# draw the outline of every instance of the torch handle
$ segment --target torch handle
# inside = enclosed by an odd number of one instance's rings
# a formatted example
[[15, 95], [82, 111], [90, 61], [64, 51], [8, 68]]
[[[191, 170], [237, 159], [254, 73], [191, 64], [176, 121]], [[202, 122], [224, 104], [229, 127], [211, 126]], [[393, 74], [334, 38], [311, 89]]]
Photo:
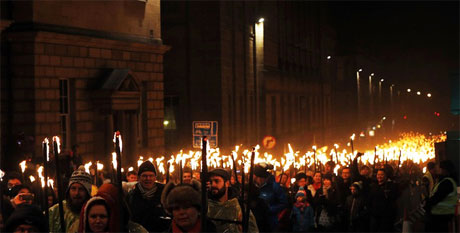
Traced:
[[49, 218], [48, 199], [48, 160], [47, 162], [49, 146], [48, 143], [45, 142], [42, 144], [43, 148], [43, 159], [44, 177], [45, 181], [44, 192], [44, 196], [43, 201], [44, 199], [44, 205], [43, 205], [45, 213], [46, 220], [46, 229], [49, 229]]
[[251, 196], [250, 194], [251, 190], [254, 184], [253, 176], [254, 172], [254, 168], [255, 152], [255, 148], [253, 148], [253, 150], [251, 154], [251, 159], [249, 177], [249, 182], [248, 195], [247, 202], [245, 207], [243, 207], [245, 212], [244, 211], [243, 218], [243, 232], [248, 232], [249, 217], [250, 213], [250, 208], [249, 208], [252, 194]]
[[60, 169], [59, 158], [58, 146], [56, 141], [53, 141], [53, 146], [55, 158], [56, 175], [56, 179], [58, 190], [58, 197], [60, 221], [61, 228], [61, 232], [66, 232], [66, 228], [64, 216], [63, 203], [63, 195], [62, 191], [63, 191], [61, 175]]
[[207, 227], [206, 225], [208, 208], [207, 197], [207, 183], [208, 179], [207, 174], [208, 176], [207, 157], [207, 139], [205, 135], [202, 139], [202, 169], [201, 173], [202, 187], [201, 185], [202, 191], [201, 195], [202, 200], [201, 217], [201, 232], [207, 232]]
[[[117, 179], [118, 187], [119, 197], [122, 201], [124, 195], [123, 191], [122, 182], [122, 170], [121, 172], [122, 164], [121, 152], [120, 141], [120, 137], [118, 134], [116, 137], [115, 143], [115, 147], [117, 159]], [[124, 213], [122, 205], [120, 203], [119, 207], [120, 219], [124, 219]], [[120, 231], [123, 231], [124, 225], [123, 221], [120, 221]], [[119, 132], [116, 133], [119, 134]]]

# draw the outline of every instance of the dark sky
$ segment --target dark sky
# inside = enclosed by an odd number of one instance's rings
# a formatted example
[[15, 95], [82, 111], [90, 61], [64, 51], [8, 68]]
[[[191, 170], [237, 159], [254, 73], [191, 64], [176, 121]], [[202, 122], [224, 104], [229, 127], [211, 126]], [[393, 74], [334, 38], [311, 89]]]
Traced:
[[353, 45], [369, 55], [376, 58], [382, 71], [382, 77], [394, 83], [402, 89], [410, 88], [419, 89], [423, 92], [429, 91], [437, 95], [438, 101], [445, 104], [444, 108], [448, 108], [450, 91], [445, 91], [450, 88], [449, 83], [449, 73], [459, 70], [459, 1], [440, 1], [436, 2], [422, 1], [412, 1], [406, 2], [388, 1], [384, 2], [376, 1], [360, 1], [358, 2], [331, 2], [327, 3], [332, 7], [332, 13], [335, 17], [338, 30], [338, 39], [345, 45]]

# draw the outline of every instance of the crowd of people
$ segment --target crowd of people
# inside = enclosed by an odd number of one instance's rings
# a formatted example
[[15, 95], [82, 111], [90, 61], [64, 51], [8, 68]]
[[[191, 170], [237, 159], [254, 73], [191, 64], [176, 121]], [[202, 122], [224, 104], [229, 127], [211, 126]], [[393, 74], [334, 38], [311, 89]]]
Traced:
[[[206, 174], [206, 183], [202, 183], [199, 174], [186, 167], [181, 171], [182, 177], [171, 177], [168, 182], [159, 182], [156, 167], [149, 161], [142, 162], [137, 171], [126, 172], [121, 192], [116, 183], [104, 177], [104, 173], [93, 169], [88, 174], [83, 166], [77, 167], [66, 180], [62, 193], [63, 199], [61, 209], [57, 200], [59, 190], [51, 189], [45, 198], [38, 186], [26, 181], [20, 173], [7, 172], [2, 185], [2, 208], [0, 230], [8, 232], [222, 232], [359, 232], [402, 232], [404, 220], [411, 221], [414, 231], [437, 232], [452, 232], [458, 202], [457, 189], [457, 173], [453, 163], [446, 160], [437, 164], [430, 162], [424, 175], [418, 166], [395, 166], [384, 164], [377, 168], [358, 164], [359, 153], [350, 166], [341, 168], [338, 174], [334, 173], [335, 164], [331, 160], [323, 166], [301, 171], [292, 170], [288, 172], [275, 173], [271, 164], [261, 163], [254, 166], [253, 177], [241, 174], [237, 170], [213, 169]], [[202, 195], [202, 190], [207, 190], [206, 195]]]

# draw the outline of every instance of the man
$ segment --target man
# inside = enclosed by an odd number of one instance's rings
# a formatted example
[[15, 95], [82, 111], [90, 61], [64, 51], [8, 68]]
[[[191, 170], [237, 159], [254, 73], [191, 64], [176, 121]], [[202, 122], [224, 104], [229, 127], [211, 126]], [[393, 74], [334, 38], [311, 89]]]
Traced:
[[85, 167], [81, 166], [73, 172], [70, 178], [67, 190], [66, 191], [66, 200], [63, 201], [64, 219], [65, 223], [65, 227], [61, 228], [60, 219], [59, 208], [59, 204], [56, 204], [49, 209], [49, 222], [50, 232], [76, 232], [78, 231], [80, 211], [84, 204], [90, 197], [92, 185], [92, 179], [89, 173], [85, 173]]
[[369, 224], [368, 213], [368, 209], [367, 204], [365, 199], [361, 193], [362, 187], [362, 182], [354, 182], [350, 187], [351, 195], [347, 197], [345, 208], [346, 210], [346, 214], [345, 216], [347, 220], [347, 228], [348, 232], [367, 232]]
[[361, 176], [365, 177], [369, 177], [370, 175], [370, 167], [366, 165], [363, 165], [360, 169], [359, 173], [360, 173]]
[[137, 174], [137, 173], [134, 169], [133, 171], [129, 171], [126, 176], [127, 182], [137, 182], [138, 179]]
[[[218, 232], [242, 232], [242, 224], [235, 223], [235, 221], [242, 222], [243, 218], [243, 212], [239, 202], [235, 194], [231, 192], [230, 183], [230, 176], [228, 172], [223, 169], [214, 169], [208, 173], [210, 182], [209, 186], [208, 195], [210, 199], [208, 203], [208, 216], [210, 220], [212, 220], [215, 225]], [[250, 211], [248, 232], [258, 232], [258, 229], [254, 215]]]
[[334, 170], [336, 166], [335, 162], [331, 161], [328, 161], [327, 163], [326, 161], [324, 173], [323, 175], [326, 175], [327, 174], [331, 176], [333, 180], [332, 181], [332, 182], [336, 182], [336, 175], [334, 174]]
[[200, 176], [201, 175], [199, 171], [194, 171], [193, 174], [193, 178], [197, 180], [197, 181], [201, 181]]
[[189, 167], [185, 167], [183, 170], [182, 179], [184, 184], [191, 184], [192, 180], [192, 171]]
[[304, 192], [306, 193], [305, 197], [306, 201], [310, 204], [312, 204], [313, 198], [311, 191], [308, 189], [308, 185], [311, 185], [307, 182], [308, 178], [307, 176], [304, 172], [300, 172], [296, 174], [295, 178], [295, 182], [290, 192], [291, 203], [295, 203], [296, 201], [296, 196], [300, 187], [303, 187]]
[[429, 198], [426, 203], [426, 208], [428, 216], [428, 222], [426, 225], [426, 232], [448, 232], [448, 228], [449, 222], [453, 220], [453, 215], [454, 217], [457, 201], [457, 175], [454, 164], [450, 160], [445, 160], [441, 162], [440, 161], [438, 173], [439, 177], [439, 181], [434, 187], [431, 193]]
[[396, 200], [398, 196], [397, 187], [392, 181], [387, 178], [386, 169], [379, 169], [377, 172], [377, 183], [373, 183], [370, 188], [369, 201], [370, 218], [371, 218], [370, 224], [372, 232], [390, 232], [395, 231], [393, 227], [396, 213]]
[[428, 194], [425, 196], [429, 196], [434, 187], [434, 178], [436, 170], [435, 168], [436, 166], [434, 162], [429, 162], [427, 165], [427, 171], [424, 175], [422, 179], [422, 183], [424, 184], [426, 194]]
[[260, 192], [260, 197], [268, 204], [270, 211], [270, 217], [271, 229], [276, 230], [278, 226], [279, 220], [284, 216], [279, 216], [282, 211], [288, 208], [288, 201], [285, 193], [278, 183], [275, 182], [274, 176], [270, 174], [269, 170], [273, 169], [273, 165], [268, 164], [264, 163], [258, 163], [254, 168], [254, 181], [255, 185], [259, 188]]
[[15, 210], [6, 223], [5, 232], [47, 232], [48, 230], [46, 227], [46, 218], [38, 207], [32, 205], [24, 204], [19, 206]]
[[15, 172], [10, 172], [12, 173], [8, 174], [7, 183], [7, 189], [10, 190], [15, 186], [17, 185], [21, 185], [22, 183], [21, 179], [21, 175], [19, 173]]
[[170, 224], [169, 220], [164, 219], [166, 215], [161, 204], [161, 196], [164, 186], [163, 184], [156, 182], [156, 170], [153, 164], [147, 160], [140, 165], [138, 173], [139, 178], [139, 182], [136, 184], [134, 189], [130, 191], [127, 198], [129, 206], [131, 209], [133, 221], [140, 224], [150, 232], [162, 232], [167, 229]]

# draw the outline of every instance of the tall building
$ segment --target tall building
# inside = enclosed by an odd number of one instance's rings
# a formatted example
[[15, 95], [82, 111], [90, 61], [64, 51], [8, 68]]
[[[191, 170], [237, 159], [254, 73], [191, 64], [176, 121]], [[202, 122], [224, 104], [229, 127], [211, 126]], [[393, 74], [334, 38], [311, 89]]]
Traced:
[[[327, 6], [319, 2], [278, 0], [280, 1], [162, 1], [162, 35], [166, 44], [171, 45], [171, 49], [165, 56], [165, 119], [168, 123], [165, 129], [167, 151], [175, 151], [181, 148], [190, 148], [192, 144], [192, 122], [197, 121], [218, 121], [218, 147], [230, 149], [237, 144], [253, 145], [262, 143], [262, 139], [267, 135], [274, 136], [278, 141], [276, 149], [281, 151], [288, 142], [301, 146], [325, 143], [337, 136], [334, 131], [341, 123], [335, 117], [341, 114], [349, 114], [348, 110], [338, 112], [333, 109], [333, 104], [338, 78], [346, 76], [350, 69], [342, 66], [356, 65], [344, 62], [336, 53], [337, 38]], [[351, 88], [343, 91], [352, 92]]]
[[163, 113], [163, 55], [170, 48], [162, 44], [160, 16], [160, 0], [106, 1], [71, 1], [1, 1], [1, 32], [2, 65], [1, 74], [1, 145], [3, 162], [13, 161], [7, 156], [15, 156], [19, 159], [25, 156], [41, 157], [41, 143], [44, 138], [56, 135], [61, 136], [62, 149], [69, 151], [74, 145], [78, 145], [77, 151], [85, 159], [111, 160], [113, 131], [120, 130], [124, 140], [124, 153], [127, 161], [132, 161], [136, 154], [146, 152], [164, 153]]

